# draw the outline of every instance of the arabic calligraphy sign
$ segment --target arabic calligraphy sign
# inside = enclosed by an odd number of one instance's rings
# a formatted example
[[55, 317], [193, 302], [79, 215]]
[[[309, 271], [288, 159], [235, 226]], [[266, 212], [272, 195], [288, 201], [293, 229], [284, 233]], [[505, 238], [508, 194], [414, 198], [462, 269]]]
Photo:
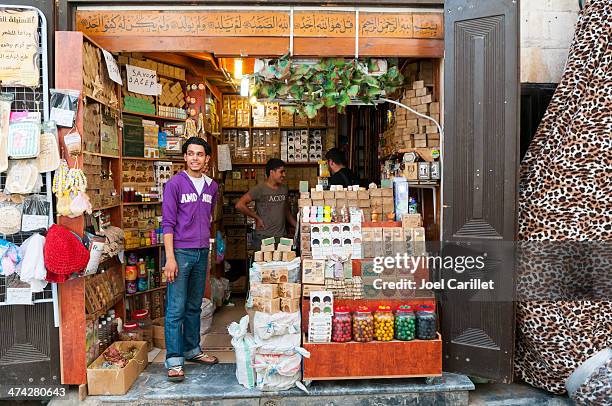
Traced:
[[38, 41], [38, 16], [35, 11], [27, 10], [20, 10], [0, 9], [0, 80], [4, 86], [16, 86], [35, 87], [39, 85], [39, 74], [37, 62], [37, 57], [39, 48]]
[[381, 37], [404, 38], [426, 38], [443, 39], [443, 14], [434, 14], [398, 13], [362, 13], [360, 16], [360, 37], [374, 38]]
[[355, 13], [347, 12], [337, 12], [333, 13], [325, 12], [294, 12], [294, 35], [297, 37], [355, 37]]
[[[153, 34], [166, 37], [185, 36], [219, 37], [221, 36], [290, 37], [290, 15], [288, 11], [222, 11], [216, 10], [204, 11], [174, 10], [170, 11], [142, 10], [78, 10], [77, 15], [77, 29], [93, 36], [145, 36]], [[360, 12], [358, 25], [355, 12], [343, 11], [335, 11], [331, 10], [321, 11], [296, 10], [294, 14], [293, 29], [295, 37], [355, 37], [357, 29], [361, 38], [414, 38], [443, 39], [443, 13], [375, 12]]]
[[129, 11], [97, 11], [83, 10], [77, 12], [77, 29], [90, 35], [97, 36], [131, 35], [138, 36], [157, 34], [164, 36], [182, 36], [186, 35], [199, 36], [289, 36], [290, 17], [288, 12], [224, 11], [155, 11], [151, 10]]

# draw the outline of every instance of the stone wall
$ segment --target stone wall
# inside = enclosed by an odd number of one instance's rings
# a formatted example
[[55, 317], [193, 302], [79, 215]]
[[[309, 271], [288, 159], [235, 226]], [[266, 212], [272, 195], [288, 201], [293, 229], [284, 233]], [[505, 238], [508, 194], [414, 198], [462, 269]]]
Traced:
[[521, 0], [521, 83], [558, 83], [563, 73], [573, 35], [579, 9], [579, 0]]

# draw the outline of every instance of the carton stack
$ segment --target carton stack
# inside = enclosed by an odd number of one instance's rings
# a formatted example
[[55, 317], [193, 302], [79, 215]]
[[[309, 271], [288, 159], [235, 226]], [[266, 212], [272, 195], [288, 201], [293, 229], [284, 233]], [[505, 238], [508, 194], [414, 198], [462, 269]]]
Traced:
[[421, 256], [426, 254], [426, 238], [422, 220], [421, 214], [404, 214], [402, 217], [402, 227], [405, 239], [407, 243], [406, 252], [410, 255]]
[[159, 158], [159, 136], [158, 138], [159, 127], [155, 121], [143, 120], [142, 122], [144, 129], [144, 158]]
[[261, 249], [254, 254], [254, 262], [270, 262], [277, 261], [290, 262], [296, 258], [296, 253], [292, 250], [293, 240], [288, 238], [281, 238], [279, 244], [275, 246], [275, 238], [272, 237], [262, 240]]
[[[395, 125], [386, 131], [383, 136], [385, 139], [385, 144], [389, 149], [388, 153], [394, 150], [413, 148], [436, 148], [440, 146], [440, 134], [435, 124], [430, 120], [418, 116], [414, 113], [398, 106], [395, 113]], [[412, 83], [411, 88], [404, 91], [402, 98], [400, 102], [412, 108], [418, 112], [430, 116], [440, 123], [440, 103], [434, 100], [431, 87], [426, 87], [424, 80], [420, 80]]]

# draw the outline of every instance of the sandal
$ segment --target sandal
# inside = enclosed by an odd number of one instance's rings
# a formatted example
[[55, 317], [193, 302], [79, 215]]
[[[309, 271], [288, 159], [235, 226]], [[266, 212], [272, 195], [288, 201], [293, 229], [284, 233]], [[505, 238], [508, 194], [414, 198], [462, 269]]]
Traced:
[[204, 352], [200, 352], [199, 354], [194, 357], [190, 359], [188, 359], [189, 362], [193, 362], [205, 365], [213, 365], [218, 363], [218, 359], [214, 356], [210, 356]]
[[183, 366], [180, 365], [168, 368], [167, 373], [168, 380], [171, 382], [182, 382], [185, 378], [184, 372], [183, 370]]

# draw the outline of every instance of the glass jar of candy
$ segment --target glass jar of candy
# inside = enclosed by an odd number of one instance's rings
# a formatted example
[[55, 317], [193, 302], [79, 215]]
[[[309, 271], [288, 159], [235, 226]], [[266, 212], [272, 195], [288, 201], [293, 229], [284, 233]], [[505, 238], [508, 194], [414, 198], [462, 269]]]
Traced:
[[415, 330], [415, 315], [410, 305], [400, 305], [396, 311], [395, 322], [395, 339], [403, 341], [409, 341], [414, 340], [416, 335]]
[[143, 341], [147, 341], [149, 344], [149, 348], [152, 348], [153, 340], [153, 325], [148, 310], [135, 310], [132, 318], [133, 318], [132, 322], [137, 324], [142, 331], [143, 337]]
[[391, 307], [386, 305], [379, 305], [374, 315], [374, 338], [379, 341], [389, 341], [393, 340], [394, 334], [394, 316], [392, 312]]
[[352, 329], [351, 324], [352, 320], [351, 316], [350, 311], [348, 307], [342, 306], [338, 306], [335, 310], [332, 320], [332, 342], [346, 342], [351, 341], [352, 337]]
[[356, 310], [353, 316], [353, 339], [358, 342], [368, 342], [373, 340], [374, 326], [374, 319], [370, 310], [367, 306], [359, 306]]
[[416, 335], [417, 339], [424, 340], [431, 340], [437, 338], [437, 319], [435, 311], [433, 306], [429, 305], [421, 305], [417, 308], [416, 317]]
[[123, 325], [123, 329], [120, 335], [120, 341], [143, 341], [143, 332], [137, 323], [127, 323]]

